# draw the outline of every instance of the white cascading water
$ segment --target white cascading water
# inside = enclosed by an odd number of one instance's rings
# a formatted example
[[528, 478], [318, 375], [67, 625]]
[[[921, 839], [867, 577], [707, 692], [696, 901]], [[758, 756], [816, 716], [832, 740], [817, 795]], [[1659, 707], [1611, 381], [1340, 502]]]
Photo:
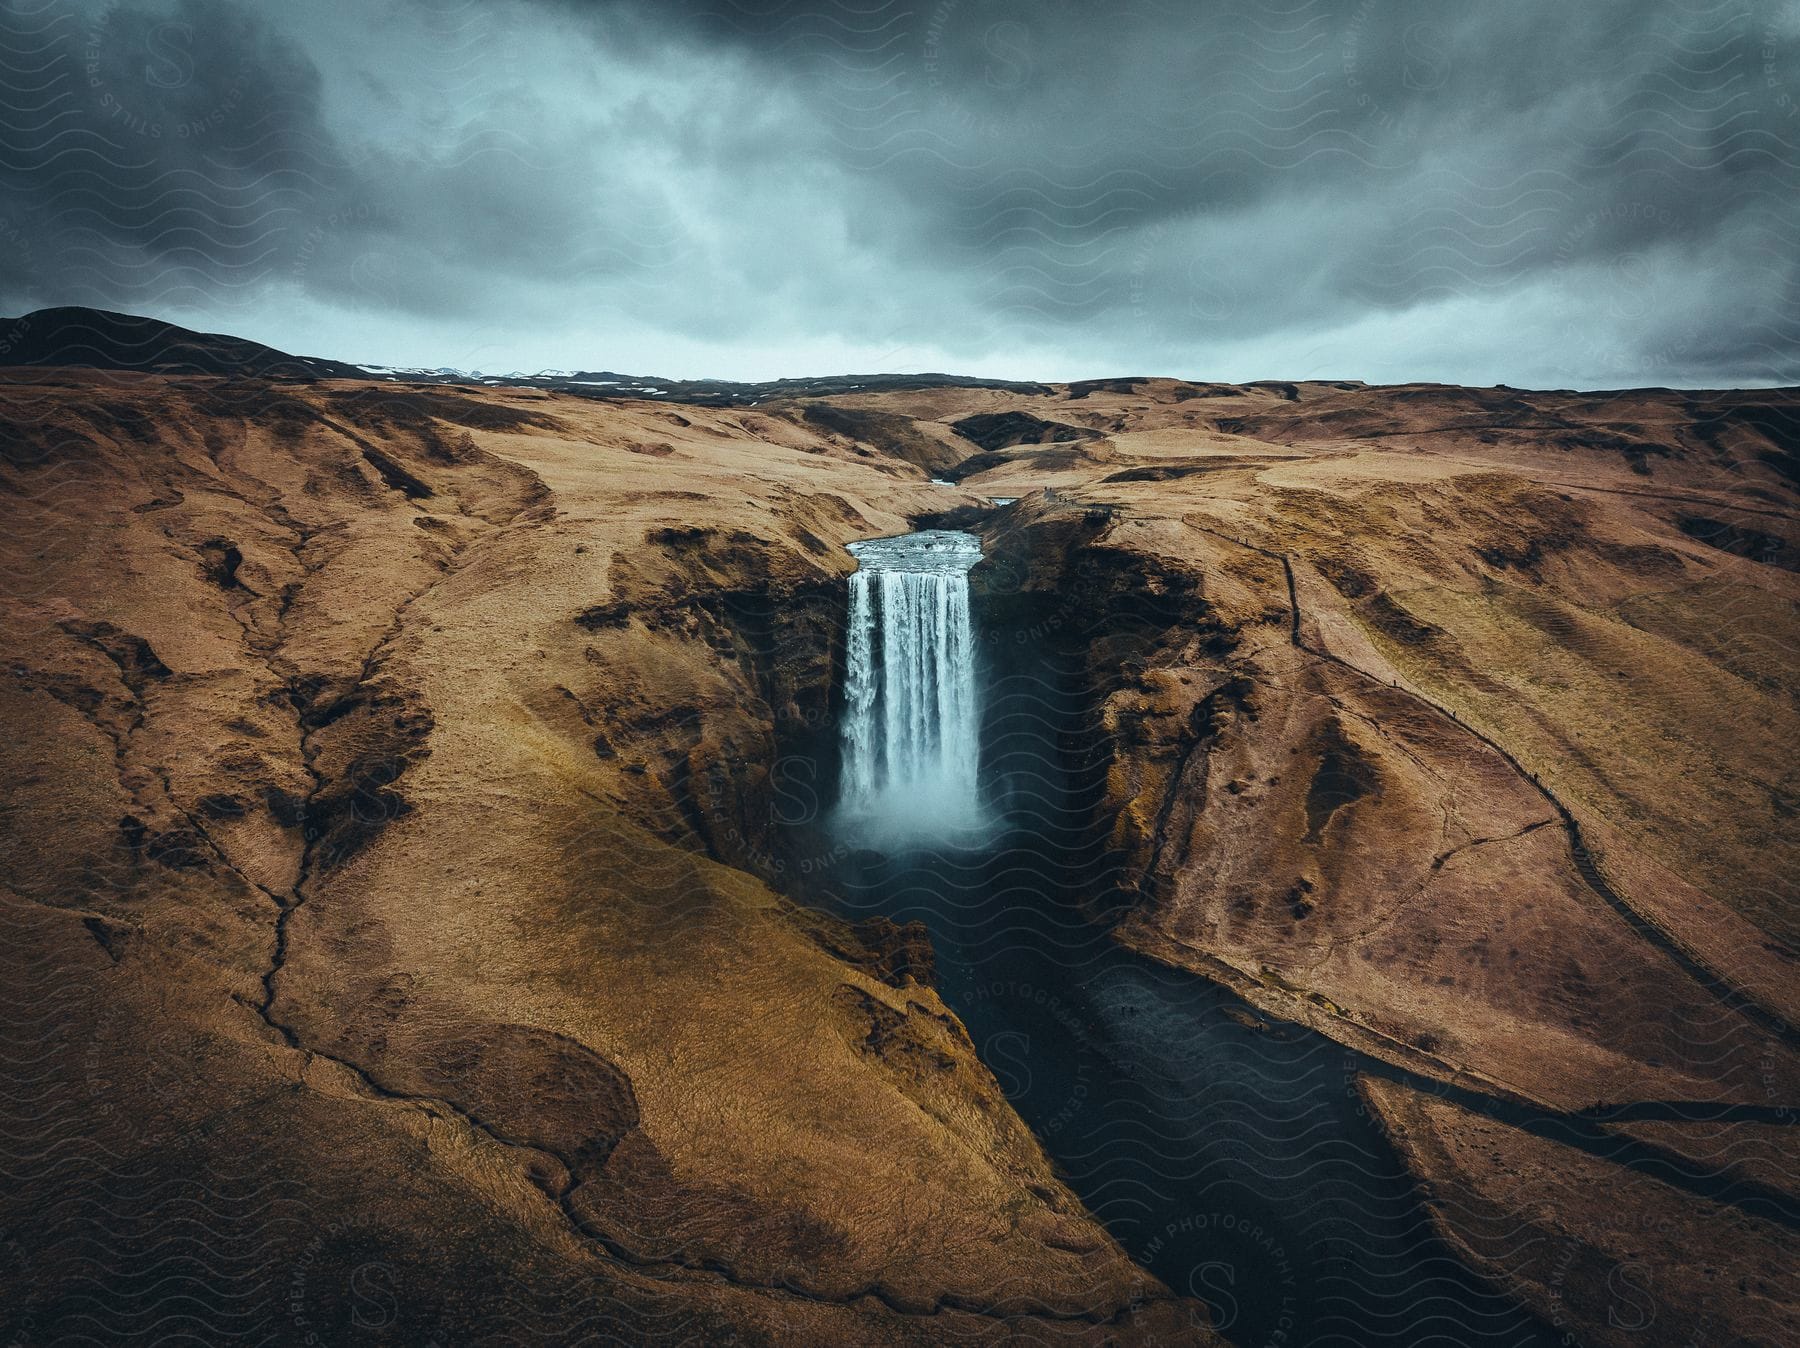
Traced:
[[840, 820], [852, 831], [891, 843], [966, 836], [984, 825], [978, 786], [980, 725], [968, 572], [982, 557], [979, 540], [968, 533], [934, 530], [849, 545], [860, 566], [850, 579]]

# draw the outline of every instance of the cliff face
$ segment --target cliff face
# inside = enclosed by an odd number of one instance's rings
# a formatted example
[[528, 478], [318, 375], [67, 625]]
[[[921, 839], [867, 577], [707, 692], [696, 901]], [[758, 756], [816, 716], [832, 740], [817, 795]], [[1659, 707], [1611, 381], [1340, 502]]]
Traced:
[[[1778, 1342], [1791, 1322], [1794, 1173], [1781, 1144], [1800, 1095], [1794, 1036], [1792, 467], [1800, 403], [1791, 393], [1582, 395], [1126, 380], [1055, 389], [919, 388], [741, 408], [595, 402], [545, 391], [15, 371], [0, 386], [7, 754], [4, 978], [9, 995], [5, 1297], [45, 1341], [99, 1316], [122, 1332], [172, 1314], [166, 1259], [196, 1260], [176, 1311], [202, 1337], [235, 1327], [333, 1342], [377, 1319], [398, 1343], [512, 1334], [829, 1342], [1203, 1340], [1200, 1313], [1138, 1270], [1067, 1191], [936, 993], [916, 931], [837, 924], [784, 898], [828, 858], [794, 851], [826, 802], [847, 543], [956, 506], [990, 547], [974, 578], [984, 612], [1080, 657], [1111, 758], [1103, 801], [1125, 891], [1092, 897], [1125, 943], [1361, 1050], [1392, 1077], [1363, 1087], [1454, 1250], [1558, 1324], [1596, 1328], [1648, 1279], [1659, 1332], [1694, 1327], [1695, 1243], [1755, 1266], [1756, 1289], [1704, 1302], [1722, 1336]], [[971, 418], [1074, 429], [964, 455], [959, 489], [932, 485]], [[1692, 1238], [1630, 1243], [1639, 1216]], [[1607, 1138], [1664, 1168], [1628, 1173]]]
[[[1797, 1289], [1792, 1278], [1793, 1164], [1761, 1164], [1728, 1195], [1699, 1183], [1774, 1143], [1800, 1095], [1795, 1019], [1794, 786], [1792, 456], [1800, 404], [1791, 394], [1696, 397], [1659, 391], [1607, 398], [1299, 387], [1275, 409], [1255, 390], [1213, 393], [1195, 420], [1187, 389], [1152, 384], [1087, 414], [1111, 429], [1104, 462], [1043, 477], [1023, 460], [968, 479], [970, 488], [1007, 494], [1048, 485], [992, 524], [992, 588], [1035, 595], [1086, 650], [1095, 711], [1113, 755], [1105, 802], [1127, 885], [1118, 937], [1411, 1074], [1365, 1095], [1435, 1197], [1430, 1209], [1450, 1243], [1582, 1340], [1663, 1308], [1652, 1337], [1676, 1343], [1684, 1326], [1765, 1343], [1792, 1336]], [[1757, 1269], [1736, 1296], [1704, 1297], [1693, 1245], [1632, 1246], [1625, 1234], [1647, 1221], [1682, 1230], [1706, 1250], [1705, 1267]], [[1594, 1157], [1627, 1158], [1621, 1139], [1596, 1141], [1588, 1118], [1662, 1120], [1616, 1127], [1654, 1150], [1630, 1158], [1680, 1183], [1659, 1183]], [[1431, 1081], [1473, 1093], [1491, 1113], [1426, 1105], [1416, 1089]]]

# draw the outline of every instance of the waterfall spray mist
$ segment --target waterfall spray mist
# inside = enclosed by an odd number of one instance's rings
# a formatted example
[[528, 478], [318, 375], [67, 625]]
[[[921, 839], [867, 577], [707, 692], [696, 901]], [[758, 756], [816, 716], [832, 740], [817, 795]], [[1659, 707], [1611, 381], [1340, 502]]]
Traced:
[[949, 530], [925, 532], [852, 544], [860, 568], [850, 579], [839, 821], [846, 832], [886, 845], [968, 841], [987, 829], [979, 785], [980, 718], [968, 573], [982, 555], [978, 538]]

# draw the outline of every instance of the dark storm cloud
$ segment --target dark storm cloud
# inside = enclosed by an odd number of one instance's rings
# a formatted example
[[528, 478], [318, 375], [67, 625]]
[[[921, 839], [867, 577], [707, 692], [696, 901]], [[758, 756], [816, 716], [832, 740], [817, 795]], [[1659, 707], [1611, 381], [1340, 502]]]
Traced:
[[289, 322], [346, 355], [491, 352], [490, 364], [677, 365], [673, 373], [795, 372], [827, 362], [943, 363], [1034, 376], [1147, 371], [1239, 377], [1321, 374], [1567, 383], [1794, 381], [1800, 372], [1800, 5], [1753, 0], [1447, 5], [1430, 0], [1207, 4], [1186, 0], [850, 0], [845, 4], [538, 0], [312, 0], [283, 7], [172, 0], [105, 6], [6, 0], [5, 207], [5, 298], [238, 313], [269, 341]]
[[8, 3], [0, 11], [0, 39], [5, 56], [5, 154], [0, 166], [8, 223], [20, 236], [3, 275], [9, 292], [53, 293], [68, 302], [131, 300], [149, 306], [207, 298], [264, 279], [285, 228], [319, 206], [322, 186], [337, 175], [319, 118], [321, 79], [294, 45], [268, 29], [255, 13], [220, 0], [182, 0], [156, 12], [128, 7], [82, 10], [66, 6]]
[[[1176, 341], [1297, 330], [1435, 302], [1543, 288], [1605, 329], [1595, 346], [1630, 337], [1606, 322], [1616, 317], [1707, 372], [1759, 351], [1772, 373], [1793, 367], [1794, 242], [1796, 25], [1777, 6], [1612, 4], [1447, 7], [1438, 3], [1277, 6], [1131, 3], [1102, 7], [1048, 0], [948, 0], [916, 10], [785, 5], [758, 11], [657, 5], [662, 23], [757, 53], [771, 76], [803, 87], [839, 164], [931, 206], [910, 243], [965, 271], [985, 304], [1060, 325], [1090, 325], [1126, 315]], [[1696, 266], [1719, 266], [1720, 302], [1697, 311], [1674, 283]], [[1683, 328], [1659, 327], [1657, 281], [1668, 282]], [[1772, 301], [1745, 313], [1742, 290], [1754, 275]], [[1624, 371], [1644, 352], [1628, 346], [1605, 353]]]

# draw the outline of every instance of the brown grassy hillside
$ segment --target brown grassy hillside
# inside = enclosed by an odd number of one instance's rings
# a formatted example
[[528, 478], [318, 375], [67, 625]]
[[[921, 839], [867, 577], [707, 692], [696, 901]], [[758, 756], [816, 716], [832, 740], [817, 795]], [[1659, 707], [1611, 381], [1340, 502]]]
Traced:
[[[1794, 498], [1800, 396], [1109, 382], [1032, 392], [952, 387], [701, 409], [542, 392], [46, 371], [0, 380], [6, 866], [0, 880], [10, 1086], [0, 1093], [4, 1300], [34, 1341], [160, 1324], [342, 1342], [379, 1305], [392, 1343], [608, 1333], [636, 1342], [1204, 1342], [1202, 1315], [1135, 1266], [1064, 1186], [933, 987], [916, 931], [836, 923], [790, 901], [776, 775], [786, 749], [830, 722], [848, 543], [956, 506], [987, 535], [994, 576], [1079, 618], [1108, 739], [1111, 839], [1129, 867], [1118, 939], [1416, 1075], [1561, 1118], [1601, 1105], [1717, 1105], [1713, 1121], [1644, 1124], [1642, 1144], [1707, 1171], [1748, 1163], [1771, 1192], [1800, 1193], [1784, 1129], [1798, 1104]], [[1609, 1281], [1641, 1266], [1671, 1308], [1658, 1329], [1776, 1343], [1793, 1329], [1794, 1232], [1392, 1083], [1364, 1087], [1452, 1247], [1547, 1318], [1604, 1327]], [[1107, 615], [1150, 594], [1166, 619], [1121, 678]], [[954, 426], [1006, 413], [1075, 430], [982, 446]], [[1755, 1287], [1700, 1292], [1739, 1265]], [[1631, 1240], [1636, 1214], [1678, 1235]], [[960, 457], [958, 488], [927, 480]]]

